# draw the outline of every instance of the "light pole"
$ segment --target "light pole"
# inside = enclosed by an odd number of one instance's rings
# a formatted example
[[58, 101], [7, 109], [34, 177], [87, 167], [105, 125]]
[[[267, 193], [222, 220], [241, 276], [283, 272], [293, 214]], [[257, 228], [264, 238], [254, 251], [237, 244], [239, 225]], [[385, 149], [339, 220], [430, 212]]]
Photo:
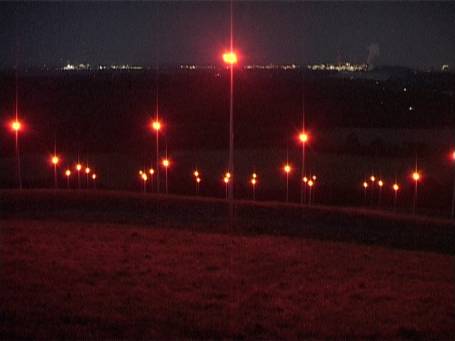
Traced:
[[91, 171], [91, 170], [88, 166], [85, 168], [86, 180], [86, 186], [88, 190], [89, 187], [89, 175]]
[[367, 192], [368, 184], [365, 180], [362, 185], [364, 189], [363, 194], [364, 192], [364, 203], [366, 207], [367, 203], [366, 205], [367, 201]]
[[167, 158], [166, 158], [162, 160], [162, 164], [165, 169], [165, 191], [167, 195], [168, 193], [168, 169], [170, 165], [170, 160]]
[[19, 133], [22, 127], [22, 126], [21, 122], [17, 119], [17, 112], [16, 115], [16, 119], [10, 123], [12, 124], [10, 125], [12, 130], [15, 134], [15, 148], [17, 172], [17, 176], [18, 186], [21, 191], [22, 188], [22, 182], [21, 171], [20, 158], [19, 137]]
[[254, 173], [253, 172], [252, 177], [250, 181], [252, 186], [253, 201], [255, 201], [255, 191], [258, 179], [257, 175], [258, 174]]
[[311, 206], [312, 192], [312, 188], [314, 184], [313, 180], [309, 180], [307, 184], [308, 184], [309, 188], [309, 206]]
[[92, 177], [94, 188], [96, 191], [96, 183], [97, 175], [98, 174], [94, 173], [93, 172]]
[[382, 187], [384, 186], [384, 182], [382, 180], [378, 180], [378, 188], [379, 186], [378, 195], [378, 206], [381, 207], [382, 191]]
[[156, 118], [152, 123], [152, 129], [155, 130], [156, 136], [156, 175], [157, 189], [157, 193], [161, 192], [160, 191], [160, 187], [159, 170], [159, 158], [160, 160], [159, 153], [159, 133], [162, 127], [162, 123], [159, 121], [158, 112], [158, 110], [156, 114]]
[[289, 200], [289, 173], [290, 173], [292, 169], [290, 165], [287, 163], [286, 163], [283, 168], [284, 171], [286, 175], [286, 202], [290, 201]]
[[70, 189], [70, 179], [71, 173], [70, 169], [68, 169], [65, 171], [65, 175], [67, 180], [67, 189]]
[[228, 200], [228, 187], [230, 180], [230, 178], [226, 176], [223, 179], [223, 180], [225, 184], [225, 199]]
[[51, 159], [51, 163], [53, 164], [54, 174], [54, 188], [57, 189], [58, 187], [57, 167], [57, 166], [60, 161], [60, 158], [56, 155], [54, 154]]
[[[301, 173], [301, 177], [302, 179], [305, 175], [305, 144], [309, 141], [309, 137], [308, 133], [303, 130], [302, 131], [299, 135], [299, 140], [302, 145], [302, 158]], [[305, 203], [306, 199], [306, 195], [305, 184], [301, 183], [300, 190], [300, 202], [301, 204]], [[303, 125], [304, 127], [304, 122]]]
[[146, 185], [148, 178], [147, 174], [143, 172], [141, 173], [141, 177], [143, 181], [143, 192], [146, 193]]
[[[233, 47], [232, 6], [232, 1], [231, 3], [231, 18], [230, 51], [223, 54], [223, 61], [229, 66], [230, 74], [230, 90], [229, 113], [229, 150], [228, 171], [234, 174], [234, 116], [234, 66], [238, 61], [236, 53], [234, 51]], [[233, 223], [234, 209], [234, 181], [228, 181], [227, 184], [228, 188], [229, 210], [229, 221], [231, 227]]]
[[196, 169], [193, 173], [193, 175], [195, 179], [195, 191], [197, 196], [199, 193], [199, 184], [201, 180], [199, 176], [200, 176], [200, 174], [198, 170]]
[[394, 195], [394, 212], [396, 212], [397, 206], [397, 198], [398, 192], [400, 188], [398, 184], [396, 183], [394, 183], [392, 189], [393, 187]]
[[201, 180], [201, 179], [200, 177], [196, 177], [196, 195], [199, 195], [199, 188]]
[[[452, 197], [451, 214], [451, 218], [453, 219], [455, 216], [455, 170], [454, 172], [454, 176], [453, 189]], [[455, 151], [453, 151], [452, 154], [452, 159], [455, 163]]]
[[417, 200], [418, 190], [418, 182], [420, 181], [421, 177], [420, 173], [416, 169], [412, 174], [412, 179], [413, 179], [415, 183], [413, 201], [413, 211], [412, 209], [413, 215], [415, 215], [416, 211]]
[[80, 172], [82, 168], [82, 166], [79, 162], [78, 164], [77, 162], [76, 167], [78, 182], [78, 188], [80, 191], [81, 187]]

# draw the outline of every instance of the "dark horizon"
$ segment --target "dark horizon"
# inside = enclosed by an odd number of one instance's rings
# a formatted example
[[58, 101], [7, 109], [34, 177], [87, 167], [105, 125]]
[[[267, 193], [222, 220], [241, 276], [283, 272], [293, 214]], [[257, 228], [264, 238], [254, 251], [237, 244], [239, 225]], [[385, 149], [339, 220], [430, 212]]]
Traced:
[[[229, 2], [137, 2], [93, 3], [84, 2], [58, 3], [7, 3], [1, 3], [0, 26], [0, 41], [6, 52], [0, 56], [0, 68], [23, 67], [60, 66], [67, 63], [112, 64], [135, 64], [147, 66], [157, 64], [218, 64], [221, 52], [228, 46], [229, 30]], [[329, 2], [234, 2], [234, 22], [235, 44], [241, 55], [241, 64], [293, 63], [298, 64], [336, 62], [364, 63], [369, 60], [378, 65], [398, 65], [415, 68], [439, 67], [444, 64], [454, 65], [455, 51], [455, 33], [453, 29], [455, 13], [455, 4], [447, 2], [426, 3], [416, 2], [383, 3]]]

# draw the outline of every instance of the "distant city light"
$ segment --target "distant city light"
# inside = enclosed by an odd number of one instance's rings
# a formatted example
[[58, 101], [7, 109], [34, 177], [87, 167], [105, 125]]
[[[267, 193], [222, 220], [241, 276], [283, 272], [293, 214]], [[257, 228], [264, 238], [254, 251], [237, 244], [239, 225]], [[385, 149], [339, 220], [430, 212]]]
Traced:
[[256, 179], [257, 178], [257, 174], [255, 173], [253, 173], [252, 176], [253, 179]]
[[254, 187], [256, 185], [257, 181], [257, 179], [256, 178], [252, 178], [251, 181], [251, 183]]

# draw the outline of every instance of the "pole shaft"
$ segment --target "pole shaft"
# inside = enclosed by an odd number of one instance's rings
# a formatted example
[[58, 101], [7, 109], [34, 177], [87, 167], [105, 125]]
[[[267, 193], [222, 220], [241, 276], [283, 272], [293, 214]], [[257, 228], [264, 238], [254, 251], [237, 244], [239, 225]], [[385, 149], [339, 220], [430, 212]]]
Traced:
[[15, 134], [15, 140], [16, 152], [17, 170], [17, 178], [18, 184], [20, 191], [22, 188], [22, 179], [21, 174], [20, 155], [20, 151], [18, 131], [16, 131]]
[[454, 176], [453, 191], [452, 197], [451, 214], [451, 218], [453, 219], [455, 216], [455, 174], [454, 172]]
[[157, 188], [157, 193], [161, 192], [160, 191], [160, 186], [159, 169], [159, 134], [157, 129], [156, 134], [156, 170]]

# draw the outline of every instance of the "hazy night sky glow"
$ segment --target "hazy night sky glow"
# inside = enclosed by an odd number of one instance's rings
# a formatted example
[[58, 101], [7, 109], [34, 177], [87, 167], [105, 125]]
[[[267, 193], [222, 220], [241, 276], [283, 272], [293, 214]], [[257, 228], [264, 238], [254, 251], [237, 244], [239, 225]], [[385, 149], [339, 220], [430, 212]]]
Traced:
[[[228, 45], [229, 21], [229, 3], [225, 2], [101, 2], [41, 3], [32, 2], [28, 3], [0, 3], [0, 40], [3, 51], [0, 55], [0, 68], [11, 67], [17, 54], [19, 66], [38, 66], [45, 64], [60, 66], [67, 62], [99, 64], [124, 63], [147, 65], [155, 65], [155, 53], [158, 49], [160, 63], [186, 63], [213, 64], [219, 62], [220, 52]], [[235, 40], [245, 63], [291, 63], [348, 61], [360, 63], [367, 61], [369, 45], [376, 43], [379, 48], [378, 64], [426, 67], [444, 64], [455, 65], [455, 2], [402, 2], [388, 3], [366, 2], [277, 2], [234, 2]], [[158, 41], [159, 49], [154, 48]]]

